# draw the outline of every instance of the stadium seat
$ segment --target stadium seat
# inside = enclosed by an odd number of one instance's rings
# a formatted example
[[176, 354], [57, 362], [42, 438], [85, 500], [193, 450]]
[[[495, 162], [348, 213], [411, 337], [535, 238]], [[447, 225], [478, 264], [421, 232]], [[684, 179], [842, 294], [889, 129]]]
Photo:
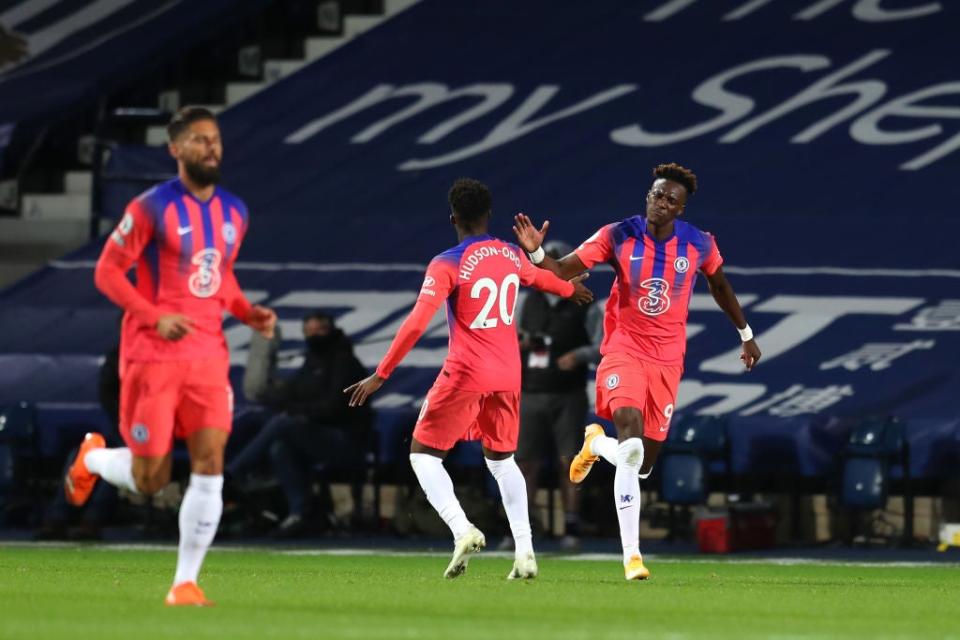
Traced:
[[712, 470], [726, 473], [728, 467], [727, 434], [727, 420], [721, 416], [699, 415], [686, 415], [678, 419], [671, 430], [658, 461], [660, 480], [659, 499], [669, 505], [669, 538], [677, 538], [676, 506], [685, 508], [705, 503], [709, 493], [708, 480]]
[[900, 467], [902, 471], [905, 519], [904, 536], [905, 541], [912, 540], [913, 503], [910, 488], [909, 448], [905, 436], [904, 423], [892, 416], [870, 416], [859, 421], [854, 425], [841, 457], [838, 501], [842, 507], [854, 512], [852, 538], [856, 535], [857, 514], [885, 508], [890, 490], [892, 467]]

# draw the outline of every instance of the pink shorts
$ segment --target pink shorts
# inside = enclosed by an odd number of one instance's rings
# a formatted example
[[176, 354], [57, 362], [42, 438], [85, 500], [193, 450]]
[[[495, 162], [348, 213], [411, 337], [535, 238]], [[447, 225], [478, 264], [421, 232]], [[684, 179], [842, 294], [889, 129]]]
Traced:
[[640, 410], [643, 418], [644, 437], [663, 442], [667, 438], [683, 367], [653, 364], [623, 353], [614, 353], [604, 356], [597, 370], [596, 381], [596, 412], [600, 417], [612, 420], [614, 411], [623, 407], [632, 407]]
[[429, 447], [444, 451], [450, 450], [460, 439], [480, 439], [484, 447], [492, 451], [506, 453], [516, 451], [519, 433], [519, 391], [483, 392], [464, 391], [436, 382], [429, 391], [424, 401], [413, 435], [418, 442]]
[[148, 457], [164, 456], [172, 450], [174, 437], [185, 439], [200, 428], [215, 428], [230, 432], [232, 423], [233, 395], [228, 376], [229, 365], [227, 360], [204, 360], [153, 362], [125, 361], [121, 367], [120, 434], [135, 456]]

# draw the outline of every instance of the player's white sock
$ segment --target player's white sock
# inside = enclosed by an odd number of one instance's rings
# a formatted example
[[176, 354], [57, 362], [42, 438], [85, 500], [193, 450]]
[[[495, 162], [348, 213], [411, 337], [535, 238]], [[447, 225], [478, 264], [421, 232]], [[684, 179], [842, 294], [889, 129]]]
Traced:
[[196, 582], [205, 555], [216, 534], [223, 507], [222, 495], [223, 475], [204, 475], [191, 473], [189, 485], [182, 500], [179, 513], [179, 530], [180, 536], [176, 572], [173, 585], [177, 585], [186, 582]]
[[452, 480], [444, 467], [440, 458], [427, 454], [411, 453], [409, 457], [414, 472], [429, 502], [451, 530], [455, 540], [461, 537], [469, 530], [471, 525], [455, 495]]
[[529, 518], [527, 490], [525, 480], [513, 456], [502, 460], [492, 460], [485, 457], [486, 465], [497, 482], [508, 519], [511, 531], [515, 544], [515, 556], [522, 557], [533, 552], [531, 527]]
[[644, 453], [643, 444], [641, 438], [629, 438], [618, 444], [617, 455], [617, 464], [614, 481], [615, 500], [625, 563], [631, 556], [639, 553], [639, 521], [641, 496], [638, 476], [639, 470], [642, 465]]
[[605, 436], [597, 436], [590, 442], [590, 447], [592, 455], [598, 455], [613, 465], [617, 466], [617, 448], [619, 443], [616, 438]]
[[106, 448], [94, 449], [85, 454], [84, 463], [88, 470], [99, 475], [109, 483], [119, 488], [123, 488], [134, 493], [139, 493], [132, 474], [132, 451], [128, 448]]

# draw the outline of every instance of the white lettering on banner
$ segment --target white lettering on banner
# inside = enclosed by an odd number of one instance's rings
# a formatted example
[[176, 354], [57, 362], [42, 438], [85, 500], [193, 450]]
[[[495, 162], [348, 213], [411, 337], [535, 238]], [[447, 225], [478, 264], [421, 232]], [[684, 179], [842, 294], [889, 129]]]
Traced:
[[892, 361], [913, 351], [922, 349], [927, 350], [931, 349], [935, 344], [935, 340], [917, 340], [909, 343], [867, 343], [858, 349], [829, 361], [820, 364], [820, 370], [828, 370], [842, 367], [850, 371], [855, 371], [868, 366], [873, 372], [889, 368]]
[[400, 170], [419, 170], [448, 165], [486, 152], [524, 136], [547, 125], [589, 110], [633, 92], [638, 88], [636, 84], [620, 84], [551, 114], [532, 119], [561, 89], [557, 85], [544, 85], [539, 87], [512, 113], [495, 127], [480, 141], [452, 152], [431, 158], [409, 160], [398, 166]]
[[[834, 63], [828, 56], [812, 54], [772, 56], [738, 64], [701, 82], [691, 93], [692, 101], [720, 112], [714, 117], [698, 124], [670, 132], [651, 132], [638, 123], [617, 127], [608, 134], [614, 143], [628, 146], [657, 147], [701, 137], [733, 124], [737, 125], [717, 139], [723, 144], [738, 143], [762, 128], [811, 106], [815, 108], [825, 101], [832, 106], [838, 98], [849, 97], [849, 101], [790, 137], [791, 144], [808, 144], [849, 120], [848, 136], [863, 145], [904, 145], [941, 136], [940, 143], [898, 165], [901, 170], [920, 170], [960, 149], [960, 133], [950, 135], [940, 120], [960, 120], [960, 108], [937, 105], [925, 106], [923, 102], [943, 96], [960, 95], [960, 82], [948, 81], [921, 88], [882, 103], [888, 92], [888, 85], [880, 79], [847, 80], [892, 55], [891, 49], [874, 49], [819, 79], [789, 98], [759, 114], [753, 114], [757, 102], [752, 97], [727, 89], [727, 85], [742, 78], [779, 69], [809, 72], [829, 69]], [[454, 131], [502, 107], [513, 95], [516, 87], [509, 83], [478, 83], [452, 90], [443, 84], [428, 82], [399, 86], [380, 84], [347, 105], [306, 123], [283, 139], [286, 144], [301, 144], [326, 129], [388, 100], [416, 98], [415, 102], [367, 126], [350, 138], [353, 144], [369, 143], [387, 130], [440, 105], [465, 98], [481, 98], [481, 102], [436, 125], [416, 139], [419, 145], [436, 144]], [[408, 159], [397, 166], [400, 171], [429, 169], [456, 163], [509, 143], [542, 127], [593, 109], [638, 90], [635, 84], [619, 84], [550, 114], [536, 116], [562, 88], [555, 85], [540, 85], [480, 140], [433, 157]], [[885, 118], [900, 121], [922, 120], [924, 126], [898, 132], [879, 128]]]
[[682, 379], [678, 388], [676, 404], [681, 408], [690, 406], [704, 398], [711, 397], [721, 397], [719, 401], [698, 410], [697, 414], [716, 415], [722, 415], [730, 413], [754, 402], [765, 394], [767, 389], [765, 385], [756, 383], [719, 383], [705, 384], [693, 379]]
[[[852, 314], [898, 315], [923, 304], [924, 298], [821, 296], [804, 296], [778, 295], [751, 308], [751, 313], [779, 313], [788, 315], [768, 329], [757, 334], [756, 341], [763, 346], [763, 358], [766, 363], [798, 346], [844, 316]], [[742, 374], [745, 370], [739, 359], [741, 348], [737, 347], [729, 351], [700, 363], [699, 370], [730, 374]]]
[[378, 121], [351, 138], [352, 143], [367, 143], [391, 127], [422, 112], [444, 103], [466, 97], [479, 97], [483, 99], [481, 103], [436, 126], [418, 139], [419, 144], [430, 144], [435, 143], [461, 126], [483, 116], [505, 103], [514, 93], [513, 85], [506, 83], [477, 83], [453, 90], [448, 89], [446, 85], [432, 82], [426, 82], [395, 87], [389, 84], [378, 85], [353, 102], [336, 111], [312, 121], [288, 136], [284, 141], [289, 144], [301, 143], [325, 129], [358, 113], [385, 101], [397, 98], [416, 97], [416, 102], [391, 116]]
[[921, 310], [913, 317], [909, 323], [899, 323], [894, 325], [894, 330], [899, 331], [960, 331], [960, 299], [947, 299], [941, 301], [937, 306], [927, 307]]
[[[427, 82], [394, 87], [388, 84], [378, 85], [359, 98], [338, 110], [315, 119], [287, 136], [283, 141], [288, 144], [302, 143], [327, 128], [387, 100], [405, 97], [419, 97], [414, 104], [369, 126], [351, 138], [351, 143], [360, 144], [369, 142], [391, 127], [443, 103], [462, 98], [474, 96], [484, 98], [481, 103], [434, 127], [417, 139], [418, 144], [434, 144], [459, 128], [482, 117], [505, 103], [514, 94], [514, 85], [506, 83], [475, 84], [453, 90], [442, 84]], [[542, 85], [480, 141], [447, 154], [433, 158], [408, 160], [399, 166], [399, 170], [415, 170], [446, 165], [483, 153], [519, 138], [547, 125], [597, 107], [636, 90], [637, 84], [621, 84], [596, 94], [571, 106], [531, 120], [561, 89], [555, 85]]]
[[[849, 127], [849, 134], [855, 141], [869, 145], [902, 145], [940, 135], [945, 131], [939, 123], [908, 131], [889, 132], [879, 129], [879, 122], [885, 118], [916, 119], [960, 119], [960, 109], [943, 106], [923, 106], [916, 104], [935, 96], [960, 94], [960, 82], [946, 82], [912, 92], [881, 105], [875, 106], [887, 93], [887, 84], [880, 80], [874, 79], [843, 83], [838, 82], [877, 63], [891, 54], [889, 50], [877, 49], [824, 77], [780, 104], [740, 124], [718, 139], [722, 143], [739, 142], [760, 128], [806, 106], [825, 100], [834, 100], [839, 96], [850, 95], [855, 98], [851, 103], [812, 124], [792, 137], [791, 143], [809, 143], [839, 124], [860, 115]], [[724, 85], [733, 80], [756, 72], [780, 68], [794, 68], [806, 72], [828, 68], [832, 63], [828, 57], [816, 55], [793, 55], [766, 58], [742, 64], [713, 76], [696, 87], [691, 96], [696, 103], [721, 111], [719, 115], [708, 121], [674, 132], [658, 133], [645, 130], [639, 123], [615, 129], [609, 134], [614, 142], [625, 145], [651, 147], [672, 144], [707, 134], [740, 120], [754, 111], [755, 101], [749, 97], [727, 90]], [[930, 165], [960, 148], [960, 134], [956, 134], [924, 153], [901, 164], [901, 170], [917, 170]]]
[[740, 412], [741, 416], [750, 416], [766, 410], [768, 414], [780, 417], [792, 417], [804, 414], [818, 413], [840, 401], [845, 397], [853, 396], [854, 391], [851, 385], [832, 385], [821, 388], [805, 387], [801, 384], [795, 384], [783, 392], [776, 394], [769, 399]]
[[[943, 10], [940, 2], [921, 1], [911, 6], [894, 9], [886, 9], [881, 6], [882, 0], [855, 0], [851, 9], [852, 16], [859, 21], [868, 22], [880, 22], [903, 21], [929, 16]], [[660, 22], [670, 19], [692, 5], [697, 4], [701, 0], [670, 0], [643, 16], [644, 20], [650, 22]], [[852, 0], [816, 0], [792, 16], [794, 20], [810, 21], [845, 3], [849, 4]], [[773, 0], [747, 0], [741, 5], [723, 15], [722, 21], [734, 21], [742, 19], [773, 2]], [[709, 7], [717, 6], [718, 3], [710, 2]]]

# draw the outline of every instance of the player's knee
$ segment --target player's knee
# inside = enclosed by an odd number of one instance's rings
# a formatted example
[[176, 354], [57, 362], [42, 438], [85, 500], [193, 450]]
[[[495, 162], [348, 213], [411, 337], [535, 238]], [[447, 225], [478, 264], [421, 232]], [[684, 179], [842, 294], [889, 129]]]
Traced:
[[204, 451], [195, 456], [191, 463], [191, 471], [196, 474], [205, 475], [221, 475], [223, 472], [223, 457], [222, 452], [214, 451]]
[[643, 464], [644, 450], [643, 444], [641, 438], [629, 438], [619, 443], [618, 447], [617, 456], [618, 465], [623, 464], [634, 467], [639, 467]]
[[624, 439], [631, 438], [641, 438], [643, 435], [643, 420], [641, 412], [634, 408], [630, 407], [622, 407], [613, 412], [614, 423], [620, 437]]
[[135, 470], [133, 473], [134, 479], [137, 489], [141, 494], [148, 495], [152, 495], [157, 493], [161, 490], [169, 483], [170, 477], [169, 471], [161, 469], [156, 470], [146, 469], [144, 470]]

